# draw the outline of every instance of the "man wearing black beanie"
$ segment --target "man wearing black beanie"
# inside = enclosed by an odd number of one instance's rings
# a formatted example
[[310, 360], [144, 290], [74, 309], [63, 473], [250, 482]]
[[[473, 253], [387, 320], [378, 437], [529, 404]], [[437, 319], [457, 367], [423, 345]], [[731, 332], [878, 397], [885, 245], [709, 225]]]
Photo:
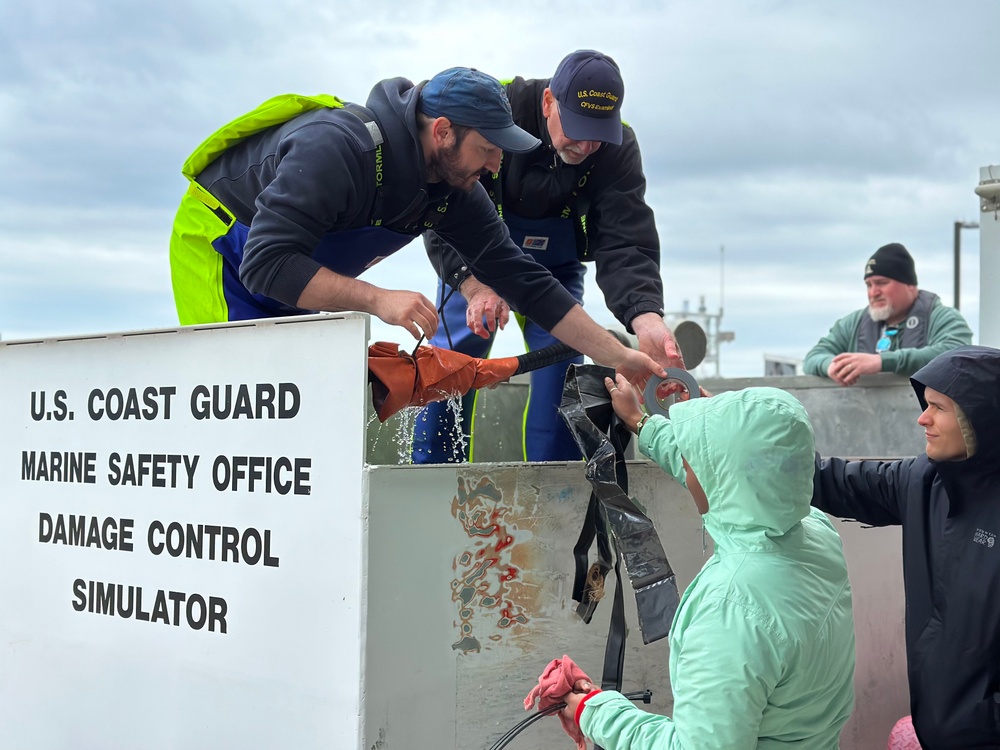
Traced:
[[804, 373], [831, 378], [841, 385], [854, 385], [862, 375], [888, 372], [910, 376], [944, 351], [971, 344], [972, 332], [959, 311], [942, 304], [937, 294], [918, 289], [914, 260], [901, 243], [890, 243], [879, 248], [865, 264], [864, 278], [868, 293], [868, 306], [838, 320], [827, 334], [807, 354], [803, 364]]

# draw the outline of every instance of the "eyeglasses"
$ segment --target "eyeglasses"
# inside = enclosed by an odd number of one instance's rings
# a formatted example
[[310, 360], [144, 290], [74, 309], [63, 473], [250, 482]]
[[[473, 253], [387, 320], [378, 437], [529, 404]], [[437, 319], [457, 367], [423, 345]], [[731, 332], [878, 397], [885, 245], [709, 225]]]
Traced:
[[883, 333], [880, 339], [877, 341], [875, 349], [876, 353], [879, 353], [887, 351], [891, 348], [893, 339], [899, 332], [899, 328], [887, 328]]

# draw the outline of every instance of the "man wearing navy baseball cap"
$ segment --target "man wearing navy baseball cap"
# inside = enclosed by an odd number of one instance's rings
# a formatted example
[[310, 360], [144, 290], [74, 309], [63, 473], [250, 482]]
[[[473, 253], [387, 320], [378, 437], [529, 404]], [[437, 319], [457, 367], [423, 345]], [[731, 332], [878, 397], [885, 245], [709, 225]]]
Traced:
[[474, 129], [487, 140], [504, 151], [515, 153], [530, 152], [540, 145], [541, 141], [513, 123], [511, 108], [499, 81], [475, 69], [457, 67], [449, 69], [437, 75], [425, 84], [420, 95], [420, 111], [431, 117], [445, 117], [454, 125], [464, 126]]
[[619, 145], [623, 142], [623, 130], [620, 115], [624, 94], [624, 84], [617, 64], [610, 58], [596, 51], [582, 50], [568, 56], [560, 63], [549, 85], [551, 96], [556, 102], [563, 132], [571, 140]]
[[[277, 96], [215, 132], [190, 156], [182, 171], [191, 180], [174, 223], [170, 252], [173, 289], [182, 325], [331, 311], [360, 310], [405, 328], [417, 339], [437, 328], [438, 318], [434, 304], [419, 292], [378, 288], [356, 277], [432, 227], [448, 241], [469, 268], [516, 310], [532, 317], [561, 340], [637, 380], [662, 371], [650, 358], [628, 349], [590, 319], [547, 269], [525, 256], [512, 241], [478, 178], [499, 170], [502, 152], [521, 153], [535, 149], [541, 142], [513, 122], [510, 105], [498, 80], [472, 68], [451, 68], [418, 86], [401, 77], [377, 83], [364, 106], [345, 103], [332, 96]], [[493, 292], [481, 298], [473, 328], [486, 335], [509, 311]]]
[[[525, 153], [506, 148], [500, 172], [481, 179], [517, 246], [551, 271], [564, 290], [582, 303], [586, 261], [595, 261], [598, 282], [610, 310], [626, 329], [638, 336], [640, 350], [665, 367], [684, 365], [672, 333], [663, 322], [663, 298], [658, 239], [653, 213], [644, 200], [645, 180], [635, 133], [620, 119], [625, 90], [620, 68], [612, 58], [595, 50], [578, 50], [563, 58], [551, 79], [514, 79], [503, 86], [512, 109], [513, 123], [542, 141], [542, 147]], [[477, 337], [465, 322], [481, 317], [480, 305], [489, 311], [490, 283], [462, 261], [460, 252], [438, 231], [424, 235], [428, 253], [441, 279], [438, 302], [447, 299], [433, 344], [480, 357], [487, 356], [493, 337]], [[557, 412], [568, 362], [533, 372], [524, 433], [525, 460], [539, 461], [580, 459], [579, 450]], [[464, 402], [462, 428], [469, 440], [460, 440], [453, 412], [443, 405], [431, 404], [416, 421], [413, 458], [416, 463], [435, 463], [476, 458], [472, 396]], [[537, 350], [555, 341], [530, 314], [522, 326], [529, 350]], [[462, 297], [474, 300], [468, 307]]]

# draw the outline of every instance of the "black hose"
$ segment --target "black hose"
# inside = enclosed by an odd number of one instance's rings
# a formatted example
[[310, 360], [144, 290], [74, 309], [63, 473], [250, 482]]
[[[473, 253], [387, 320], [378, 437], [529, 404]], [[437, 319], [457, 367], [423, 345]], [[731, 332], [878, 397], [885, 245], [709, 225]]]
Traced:
[[514, 374], [516, 375], [533, 371], [580, 355], [578, 351], [567, 344], [560, 342], [540, 349], [517, 356], [518, 366]]
[[[509, 730], [492, 746], [489, 750], [502, 750], [519, 734], [525, 729], [542, 718], [557, 713], [566, 707], [566, 703], [562, 702], [539, 711], [520, 722]], [[652, 691], [646, 690], [623, 694], [628, 699], [634, 701], [640, 701], [648, 705], [652, 698]]]

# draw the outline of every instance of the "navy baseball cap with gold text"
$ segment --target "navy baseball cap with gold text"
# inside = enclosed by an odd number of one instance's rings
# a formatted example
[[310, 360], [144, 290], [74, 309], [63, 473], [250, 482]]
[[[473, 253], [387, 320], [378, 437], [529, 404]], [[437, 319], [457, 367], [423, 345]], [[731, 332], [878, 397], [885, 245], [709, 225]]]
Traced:
[[612, 58], [593, 50], [578, 50], [565, 57], [559, 65], [549, 84], [552, 94], [559, 103], [559, 114], [565, 136], [578, 141], [597, 141], [618, 145], [622, 143], [622, 127], [620, 113], [624, 95], [624, 84], [618, 66]]

